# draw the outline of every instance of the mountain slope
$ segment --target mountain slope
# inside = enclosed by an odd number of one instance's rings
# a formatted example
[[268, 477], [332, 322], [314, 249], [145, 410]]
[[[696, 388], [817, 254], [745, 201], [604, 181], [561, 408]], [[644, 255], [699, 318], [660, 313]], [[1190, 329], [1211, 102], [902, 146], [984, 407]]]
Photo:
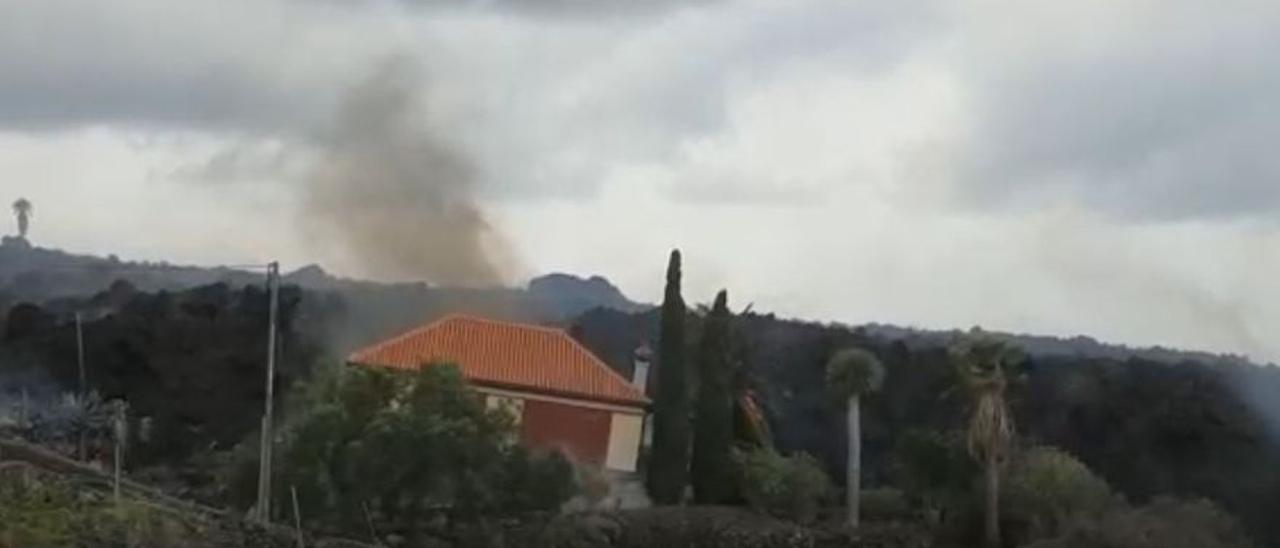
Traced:
[[[440, 287], [422, 283], [382, 283], [334, 277], [314, 264], [284, 275], [283, 282], [315, 293], [303, 303], [303, 316], [323, 316], [330, 347], [337, 355], [375, 339], [452, 312], [469, 312], [513, 320], [539, 322], [558, 322], [600, 306], [633, 313], [648, 307], [632, 301], [606, 279], [597, 276], [586, 279], [566, 274], [551, 274], [533, 279], [526, 288], [495, 287], [489, 288]], [[218, 283], [234, 288], [265, 284], [263, 273], [223, 267], [177, 266], [165, 263], [131, 262], [29, 246], [25, 241], [9, 237], [0, 246], [0, 312], [19, 302], [43, 303], [47, 301], [94, 294], [123, 279], [141, 292], [176, 291]]]

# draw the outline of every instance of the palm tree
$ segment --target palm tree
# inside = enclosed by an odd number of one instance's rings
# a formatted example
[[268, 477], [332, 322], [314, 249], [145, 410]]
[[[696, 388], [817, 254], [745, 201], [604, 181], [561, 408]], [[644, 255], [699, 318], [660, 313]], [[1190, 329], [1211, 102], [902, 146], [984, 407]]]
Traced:
[[872, 353], [859, 348], [849, 348], [836, 352], [827, 363], [827, 384], [832, 393], [847, 402], [848, 447], [846, 467], [847, 481], [846, 497], [847, 513], [847, 525], [851, 528], [857, 528], [859, 524], [861, 453], [860, 401], [862, 395], [878, 390], [883, 382], [885, 372], [882, 364]]
[[1000, 468], [1007, 458], [1015, 430], [1006, 399], [1009, 371], [1023, 361], [1021, 351], [1005, 342], [975, 330], [969, 336], [960, 338], [949, 349], [950, 357], [973, 404], [967, 432], [967, 448], [972, 457], [985, 467], [985, 504], [984, 545], [988, 548], [1000, 547], [999, 510]]
[[33, 210], [33, 206], [31, 202], [24, 198], [20, 198], [12, 204], [12, 209], [17, 219], [19, 233], [19, 237], [25, 239], [29, 228], [29, 220]]

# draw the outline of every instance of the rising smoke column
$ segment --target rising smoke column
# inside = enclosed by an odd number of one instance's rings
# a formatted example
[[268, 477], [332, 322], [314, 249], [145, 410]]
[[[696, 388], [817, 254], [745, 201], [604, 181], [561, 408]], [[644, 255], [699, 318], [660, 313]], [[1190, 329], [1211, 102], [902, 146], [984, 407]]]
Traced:
[[423, 80], [415, 65], [398, 57], [384, 63], [367, 79], [351, 89], [342, 102], [331, 130], [320, 139], [316, 164], [306, 177], [301, 216], [313, 246], [338, 246], [363, 274], [385, 279], [423, 280], [446, 285], [487, 286], [504, 282], [506, 247], [475, 201], [476, 175], [470, 160], [449, 142], [448, 135], [428, 124], [422, 104]]

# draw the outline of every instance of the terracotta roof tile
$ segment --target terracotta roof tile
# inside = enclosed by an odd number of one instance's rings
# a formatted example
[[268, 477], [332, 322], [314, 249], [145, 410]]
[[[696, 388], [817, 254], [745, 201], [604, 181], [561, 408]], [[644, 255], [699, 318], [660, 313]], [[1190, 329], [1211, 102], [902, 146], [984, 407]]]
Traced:
[[432, 362], [457, 363], [466, 377], [477, 384], [635, 406], [645, 406], [649, 401], [640, 391], [561, 330], [531, 325], [502, 322], [469, 316], [453, 315], [356, 352], [347, 360], [353, 364], [413, 369]]

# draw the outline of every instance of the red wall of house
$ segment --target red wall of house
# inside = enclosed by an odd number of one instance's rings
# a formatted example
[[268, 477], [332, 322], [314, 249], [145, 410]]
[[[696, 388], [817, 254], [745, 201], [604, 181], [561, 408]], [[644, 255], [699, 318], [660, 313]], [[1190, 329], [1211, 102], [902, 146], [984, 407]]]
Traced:
[[525, 400], [521, 426], [521, 438], [526, 447], [559, 450], [576, 461], [604, 466], [607, 456], [611, 423], [610, 412], [543, 401]]

